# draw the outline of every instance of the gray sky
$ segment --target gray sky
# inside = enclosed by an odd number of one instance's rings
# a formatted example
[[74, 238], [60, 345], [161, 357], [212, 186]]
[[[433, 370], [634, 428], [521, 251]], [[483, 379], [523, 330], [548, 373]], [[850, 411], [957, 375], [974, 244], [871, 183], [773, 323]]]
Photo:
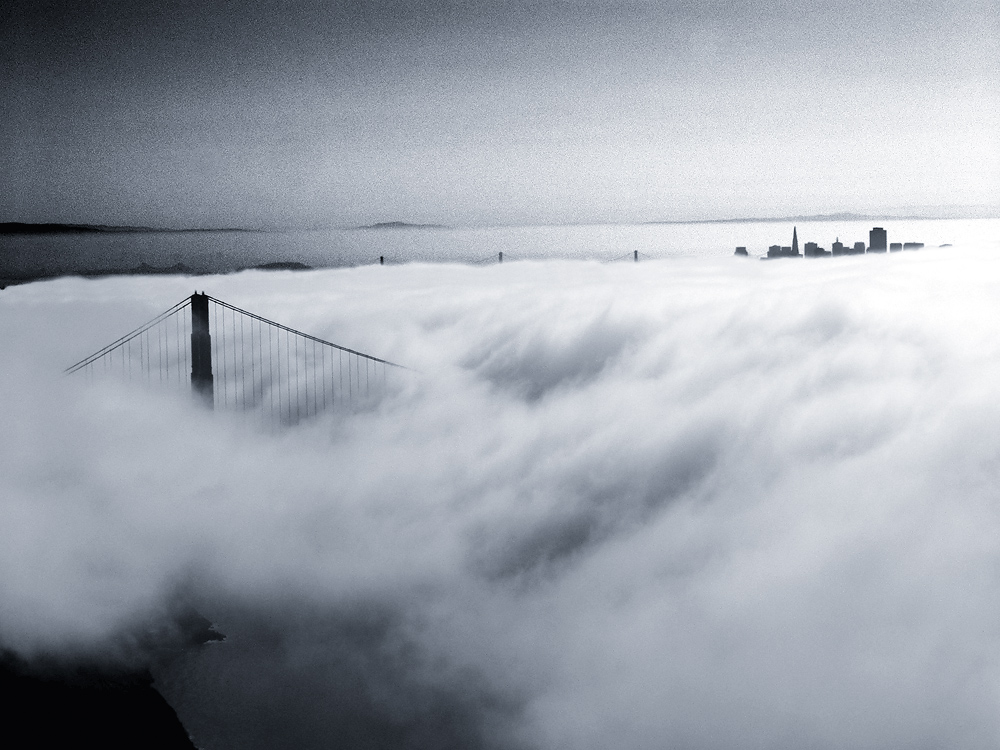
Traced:
[[995, 3], [976, 0], [876, 3], [835, 0], [813, 9], [790, 3], [577, 2], [491, 3], [291, 2], [235, 0], [221, 9], [193, 1], [125, 2], [13, 2], [0, 11], [0, 175], [0, 220], [104, 222], [177, 226], [324, 226], [396, 220], [466, 224], [626, 221], [898, 210], [916, 206], [995, 204], [1000, 190], [1000, 14]]

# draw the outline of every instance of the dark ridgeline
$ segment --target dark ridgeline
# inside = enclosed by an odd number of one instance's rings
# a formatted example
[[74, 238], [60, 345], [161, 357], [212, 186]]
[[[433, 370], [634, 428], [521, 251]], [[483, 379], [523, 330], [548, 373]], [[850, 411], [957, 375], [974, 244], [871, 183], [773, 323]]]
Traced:
[[133, 750], [137, 748], [156, 750], [196, 750], [172, 708], [152, 686], [153, 679], [148, 670], [108, 667], [95, 663], [75, 663], [52, 659], [26, 661], [9, 652], [0, 652], [0, 693], [3, 697], [3, 726], [4, 746], [10, 748], [54, 748], [91, 747], [103, 750]]
[[[70, 249], [65, 239], [79, 236], [85, 246], [94, 247], [94, 241], [107, 248], [106, 244], [93, 237], [129, 235], [152, 235], [179, 236], [183, 235], [258, 234], [260, 230], [233, 228], [174, 229], [128, 226], [45, 223], [0, 222], [0, 240], [4, 240], [0, 252], [0, 289], [13, 285], [67, 276], [99, 277], [125, 275], [182, 275], [193, 276], [249, 270], [311, 270], [312, 266], [293, 260], [281, 260], [252, 264], [243, 262], [244, 257], [222, 262], [213, 259], [209, 264], [203, 256], [194, 268], [181, 261], [162, 265], [138, 260], [143, 253], [136, 243], [129, 243], [130, 249], [122, 254], [120, 262], [110, 261], [107, 255], [99, 254], [88, 258], [89, 253]], [[53, 238], [64, 249], [56, 253], [46, 242], [36, 245], [37, 238]], [[38, 247], [49, 248], [43, 252], [37, 252]], [[27, 244], [19, 238], [28, 238]]]
[[101, 750], [134, 750], [139, 747], [154, 750], [195, 750], [195, 746], [173, 709], [154, 687], [153, 672], [185, 653], [223, 638], [206, 619], [191, 608], [185, 609], [124, 640], [130, 645], [121, 651], [112, 649], [118, 656], [95, 654], [62, 655], [40, 654], [27, 658], [0, 647], [0, 694], [3, 700], [3, 745], [9, 748], [53, 748], [92, 747]]
[[[770, 245], [767, 254], [762, 260], [792, 257], [805, 257], [809, 258], [850, 255], [859, 255], [869, 253], [884, 253], [888, 251], [915, 250], [924, 247], [923, 243], [915, 242], [887, 244], [887, 231], [881, 227], [873, 227], [869, 234], [869, 244], [867, 248], [864, 242], [856, 242], [851, 246], [846, 245], [837, 238], [832, 245], [832, 251], [827, 251], [814, 242], [806, 242], [804, 246], [804, 253], [800, 253], [798, 248], [797, 227], [793, 227], [792, 246]], [[739, 256], [748, 256], [746, 246], [738, 246], [735, 253]]]
[[200, 276], [244, 270], [279, 271], [300, 271], [313, 270], [312, 266], [296, 261], [276, 261], [245, 267], [239, 267], [221, 271], [196, 270], [180, 262], [167, 266], [155, 266], [142, 262], [137, 266], [129, 268], [96, 268], [86, 269], [58, 268], [47, 270], [12, 271], [0, 265], [0, 290], [7, 285], [21, 284], [66, 276], [79, 276], [90, 278], [113, 276], [158, 275], [173, 275]]
[[[15, 235], [19, 234], [26, 235], [54, 234], [91, 233], [113, 231], [113, 228], [95, 225], [83, 225], [51, 223], [2, 222], [0, 226], [0, 235]], [[129, 230], [122, 227], [123, 232]]]

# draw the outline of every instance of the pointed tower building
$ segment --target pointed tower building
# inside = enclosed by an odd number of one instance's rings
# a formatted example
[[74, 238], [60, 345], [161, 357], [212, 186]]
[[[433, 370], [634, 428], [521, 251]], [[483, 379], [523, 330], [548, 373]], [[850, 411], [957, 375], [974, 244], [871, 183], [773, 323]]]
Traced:
[[800, 254], [797, 237], [797, 228], [793, 226], [792, 256], [799, 256]]

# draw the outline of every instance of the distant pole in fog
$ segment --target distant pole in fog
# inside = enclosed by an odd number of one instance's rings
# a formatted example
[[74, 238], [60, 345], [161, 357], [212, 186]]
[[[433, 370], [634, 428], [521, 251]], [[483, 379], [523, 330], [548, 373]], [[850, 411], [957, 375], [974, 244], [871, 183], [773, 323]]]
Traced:
[[205, 294], [196, 292], [191, 297], [192, 332], [191, 337], [191, 349], [192, 363], [191, 378], [192, 390], [205, 404], [210, 409], [214, 408], [214, 383], [212, 369], [211, 339], [209, 328], [209, 297]]
[[380, 256], [380, 265], [384, 265], [384, 256]]
[[634, 250], [634, 262], [638, 263], [638, 250]]
[[501, 250], [499, 253], [498, 260], [498, 262], [502, 264], [503, 260], [503, 254]]

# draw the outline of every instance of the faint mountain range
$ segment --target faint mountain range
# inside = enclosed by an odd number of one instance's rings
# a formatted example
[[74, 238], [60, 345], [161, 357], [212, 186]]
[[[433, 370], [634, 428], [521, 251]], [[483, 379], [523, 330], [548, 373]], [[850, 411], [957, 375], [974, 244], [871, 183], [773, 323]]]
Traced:
[[217, 271], [195, 270], [179, 262], [170, 266], [154, 266], [144, 262], [133, 268], [78, 269], [62, 269], [4, 273], [0, 269], [0, 290], [13, 285], [68, 276], [79, 276], [89, 278], [113, 276], [152, 275], [173, 275], [196, 276], [223, 273], [234, 273], [245, 270], [279, 271], [283, 270], [298, 271], [313, 270], [312, 266], [293, 261], [276, 261], [250, 266], [241, 267], [221, 272]]
[[207, 229], [189, 228], [175, 229], [134, 226], [121, 226], [84, 224], [40, 223], [4, 222], [0, 224], [0, 235], [9, 235], [14, 234], [25, 235], [48, 234], [87, 233], [152, 233], [175, 232], [250, 232], [259, 230], [236, 228], [213, 228]]
[[643, 224], [718, 224], [741, 223], [776, 223], [850, 221], [896, 221], [961, 219], [1000, 218], [1000, 206], [983, 205], [969, 206], [920, 206], [904, 207], [900, 213], [865, 214], [861, 213], [845, 212], [826, 214], [800, 215], [780, 217], [755, 217], [677, 221], [650, 221]]
[[742, 223], [794, 223], [846, 221], [914, 220], [928, 218], [920, 216], [911, 216], [862, 214], [846, 212], [829, 214], [800, 215], [781, 217], [754, 217], [698, 220], [688, 221], [652, 221], [643, 223], [656, 225], [663, 224], [719, 224]]
[[248, 270], [289, 270], [296, 271], [313, 270], [313, 267], [303, 263], [294, 261], [278, 261], [274, 262], [269, 262], [253, 266]]
[[890, 208], [891, 211], [909, 214], [919, 218], [938, 219], [987, 219], [1000, 218], [1000, 204], [967, 204], [963, 205], [912, 205]]
[[355, 229], [374, 230], [420, 229], [445, 229], [449, 228], [447, 225], [435, 224], [409, 223], [400, 221], [390, 221], [355, 227]]

